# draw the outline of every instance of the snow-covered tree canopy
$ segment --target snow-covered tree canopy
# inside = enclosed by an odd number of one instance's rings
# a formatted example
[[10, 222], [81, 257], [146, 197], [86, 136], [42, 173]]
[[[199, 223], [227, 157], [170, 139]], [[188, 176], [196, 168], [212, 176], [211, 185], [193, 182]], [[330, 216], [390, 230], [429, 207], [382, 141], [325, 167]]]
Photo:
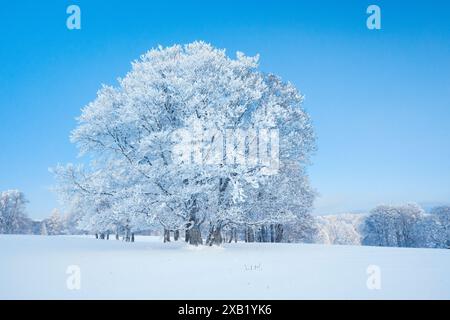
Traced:
[[30, 223], [30, 221], [26, 215], [25, 208], [27, 201], [24, 195], [21, 191], [17, 190], [8, 190], [0, 193], [0, 233], [10, 234], [17, 233], [26, 233]]
[[45, 226], [45, 230], [48, 235], [58, 235], [67, 233], [67, 230], [65, 230], [65, 217], [61, 215], [58, 209], [53, 209], [50, 217], [42, 221], [42, 225]]
[[365, 221], [364, 227], [364, 232], [365, 236], [363, 240], [363, 244], [381, 246], [389, 246], [410, 247], [414, 246], [413, 228], [415, 224], [424, 214], [423, 210], [416, 204], [406, 204], [408, 205], [399, 206], [381, 205], [372, 210], [370, 214]]
[[361, 225], [366, 217], [361, 214], [340, 214], [338, 215], [334, 215], [320, 216], [316, 218], [319, 230], [317, 237], [316, 242], [327, 244], [354, 245], [361, 245]]
[[433, 208], [431, 211], [432, 216], [434, 216], [437, 220], [441, 227], [443, 231], [444, 237], [444, 243], [446, 247], [450, 248], [450, 206], [440, 206]]
[[[104, 86], [98, 91], [97, 98], [83, 109], [76, 128], [72, 133], [71, 139], [78, 147], [82, 155], [87, 155], [94, 159], [88, 168], [72, 165], [54, 168], [58, 181], [57, 189], [67, 204], [83, 213], [83, 220], [92, 230], [119, 227], [137, 230], [159, 224], [169, 230], [184, 229], [198, 235], [200, 225], [206, 221], [220, 229], [228, 224], [248, 222], [249, 217], [254, 216], [254, 222], [269, 221], [275, 217], [282, 222], [310, 210], [313, 194], [306, 179], [304, 168], [315, 148], [315, 140], [310, 118], [302, 107], [303, 97], [292, 84], [283, 82], [277, 76], [263, 73], [258, 70], [258, 57], [248, 57], [238, 51], [235, 59], [228, 57], [225, 52], [203, 42], [195, 42], [184, 46], [179, 45], [151, 50], [132, 63], [132, 70], [119, 81], [118, 87]], [[248, 197], [256, 194], [287, 200], [287, 206], [276, 208], [254, 206], [251, 213], [246, 208]], [[261, 161], [269, 155], [273, 161]], [[281, 177], [273, 177], [280, 172]], [[295, 184], [303, 185], [300, 189]]]
[[422, 208], [416, 204], [409, 204], [405, 205], [397, 206], [382, 205], [375, 208], [365, 220], [363, 228], [363, 245], [403, 247], [445, 247], [446, 239], [446, 235], [444, 226], [439, 220], [437, 215], [426, 214]]

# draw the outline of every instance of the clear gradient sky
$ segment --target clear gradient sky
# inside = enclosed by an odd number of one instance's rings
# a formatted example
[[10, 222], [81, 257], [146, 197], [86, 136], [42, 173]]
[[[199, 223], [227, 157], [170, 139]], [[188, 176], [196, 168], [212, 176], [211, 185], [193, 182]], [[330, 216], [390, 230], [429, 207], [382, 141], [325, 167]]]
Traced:
[[[318, 138], [318, 151], [309, 170], [312, 184], [321, 193], [316, 203], [316, 214], [366, 210], [380, 203], [396, 203], [414, 201], [421, 203], [450, 202], [450, 1], [351, 1], [347, 0], [313, 1], [137, 1], [64, 0], [22, 1], [1, 2], [0, 10], [0, 190], [18, 188], [24, 192], [30, 201], [28, 212], [33, 219], [46, 217], [58, 203], [49, 188], [54, 182], [48, 168], [57, 164], [77, 161], [77, 150], [69, 141], [69, 133], [75, 126], [81, 108], [93, 99], [101, 83], [113, 84], [130, 69], [130, 62], [152, 47], [203, 40], [234, 54], [237, 49], [250, 55], [261, 54], [261, 70], [274, 73], [295, 84], [306, 97], [305, 106], [312, 117]], [[366, 9], [370, 3], [380, 5], [382, 15], [382, 30], [367, 30], [366, 25]], [[66, 27], [66, 7], [71, 4], [79, 4], [82, 14], [82, 29], [69, 31]]]

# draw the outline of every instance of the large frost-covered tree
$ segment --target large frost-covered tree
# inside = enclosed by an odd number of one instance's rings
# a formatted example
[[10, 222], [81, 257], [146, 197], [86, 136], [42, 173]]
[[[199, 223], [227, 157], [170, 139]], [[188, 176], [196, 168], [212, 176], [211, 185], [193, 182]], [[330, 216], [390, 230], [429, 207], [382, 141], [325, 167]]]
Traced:
[[[234, 225], [284, 222], [309, 210], [313, 196], [307, 181], [304, 169], [315, 146], [313, 129], [308, 115], [302, 107], [303, 97], [293, 85], [281, 81], [278, 77], [258, 72], [258, 57], [250, 57], [238, 52], [235, 59], [228, 57], [225, 52], [203, 42], [196, 42], [183, 46], [179, 45], [151, 50], [132, 63], [132, 69], [119, 83], [118, 87], [104, 86], [98, 91], [97, 98], [83, 109], [70, 139], [79, 147], [81, 155], [88, 155], [95, 160], [86, 168], [71, 165], [54, 168], [58, 181], [57, 191], [72, 210], [83, 213], [80, 220], [85, 230], [100, 232], [121, 228], [131, 232], [160, 225], [170, 237], [170, 231], [184, 230], [190, 244], [202, 244], [201, 226], [207, 223], [209, 227], [208, 243], [220, 243], [223, 229]], [[277, 193], [279, 207], [274, 207], [268, 212], [268, 206], [248, 212], [248, 198], [259, 193], [271, 197], [278, 184], [286, 194]], [[276, 142], [276, 146], [261, 150], [261, 136], [274, 128], [279, 135], [270, 135], [269, 142]], [[253, 161], [252, 155], [267, 156], [265, 152], [276, 156], [275, 173], [271, 162]], [[294, 169], [276, 176], [277, 170], [287, 163], [295, 163]], [[243, 130], [248, 134], [244, 138], [239, 134]], [[285, 181], [288, 176], [296, 176], [290, 181]], [[257, 140], [259, 148], [252, 149]], [[251, 159], [243, 162], [237, 158]], [[283, 199], [288, 201], [282, 206]], [[296, 188], [296, 183], [303, 187]]]

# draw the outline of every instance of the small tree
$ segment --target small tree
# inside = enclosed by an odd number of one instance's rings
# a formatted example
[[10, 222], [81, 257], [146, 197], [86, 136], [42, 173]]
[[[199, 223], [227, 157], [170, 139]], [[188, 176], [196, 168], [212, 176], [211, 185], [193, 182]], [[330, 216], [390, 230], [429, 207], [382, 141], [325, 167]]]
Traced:
[[64, 233], [64, 226], [63, 219], [58, 209], [55, 208], [52, 212], [52, 214], [49, 218], [44, 221], [45, 226], [46, 224], [46, 229], [48, 230], [48, 234], [53, 235], [59, 235]]
[[10, 234], [21, 233], [27, 233], [30, 226], [30, 219], [26, 216], [25, 209], [27, 201], [23, 193], [18, 190], [8, 190], [0, 193], [0, 233]]
[[47, 229], [45, 221], [42, 221], [41, 223], [40, 234], [46, 236], [48, 235]]
[[436, 216], [442, 227], [444, 232], [445, 240], [445, 246], [449, 248], [450, 248], [450, 206], [439, 206], [439, 207], [432, 208], [431, 213]]

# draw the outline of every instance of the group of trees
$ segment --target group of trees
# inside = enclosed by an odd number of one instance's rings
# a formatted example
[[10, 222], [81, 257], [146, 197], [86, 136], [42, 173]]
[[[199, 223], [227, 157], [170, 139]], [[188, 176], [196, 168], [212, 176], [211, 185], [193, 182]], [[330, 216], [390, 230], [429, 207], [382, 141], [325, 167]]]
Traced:
[[56, 235], [75, 234], [79, 234], [83, 232], [77, 228], [77, 220], [74, 220], [74, 216], [70, 214], [61, 214], [58, 209], [54, 209], [49, 217], [40, 221], [40, 227], [39, 234], [44, 235]]
[[[203, 42], [195, 42], [187, 45], [153, 49], [132, 64], [132, 69], [119, 83], [117, 87], [104, 86], [98, 91], [97, 98], [83, 109], [76, 128], [70, 138], [79, 148], [81, 153], [93, 160], [87, 165], [56, 166], [53, 170], [57, 180], [56, 189], [67, 208], [77, 219], [80, 228], [96, 234], [121, 233], [127, 240], [132, 239], [135, 232], [152, 229], [162, 229], [165, 241], [183, 236], [186, 241], [194, 245], [205, 243], [210, 245], [235, 240], [240, 234], [248, 241], [282, 241], [284, 225], [312, 224], [313, 219], [309, 214], [315, 194], [311, 188], [305, 170], [315, 146], [313, 129], [308, 115], [302, 107], [303, 97], [293, 85], [281, 81], [278, 77], [258, 71], [258, 57], [249, 57], [239, 52], [235, 59], [228, 57], [225, 52]], [[311, 228], [297, 228], [296, 232], [308, 239]], [[278, 135], [272, 135], [273, 128]]]
[[450, 248], [450, 206], [441, 206], [433, 208], [430, 212], [425, 212], [418, 204], [408, 204], [399, 206], [385, 205], [381, 205], [376, 207], [367, 214], [346, 214], [326, 216], [320, 216], [316, 218], [318, 229], [317, 236], [314, 242], [329, 244], [363, 245], [374, 246], [403, 247], [442, 248]]
[[365, 245], [386, 246], [399, 247], [419, 247], [442, 248], [450, 247], [450, 206], [435, 207], [430, 214], [426, 214], [422, 208], [414, 203], [401, 206], [393, 206], [383, 205], [373, 209], [364, 221], [362, 231], [363, 235], [362, 244]]
[[[450, 206], [439, 206], [434, 208], [427, 213], [417, 204], [407, 204], [398, 206], [382, 205], [375, 208], [368, 214], [348, 214], [317, 216], [313, 217], [305, 211], [286, 223], [275, 223], [273, 218], [246, 221], [225, 225], [218, 236], [221, 242], [243, 241], [252, 242], [294, 242], [351, 245], [385, 246], [394, 247], [450, 248]], [[78, 234], [86, 232], [80, 219], [84, 215], [68, 214], [60, 214], [59, 209], [54, 209], [49, 217], [41, 221], [33, 221], [27, 217], [25, 209], [27, 201], [23, 193], [17, 190], [8, 190], [0, 193], [0, 234], [30, 234], [53, 235]], [[260, 212], [276, 208], [283, 199], [272, 197], [266, 198], [258, 193], [250, 196], [248, 206], [259, 206]], [[115, 238], [120, 240], [119, 233], [123, 234], [123, 240], [134, 241], [134, 234], [128, 234], [116, 229], [101, 229], [94, 229], [97, 237], [101, 239], [109, 239], [112, 232], [116, 233]], [[165, 241], [170, 241], [172, 232], [174, 241], [181, 238], [181, 230], [167, 231], [166, 228], [162, 234]], [[200, 238], [206, 238], [206, 243], [210, 243], [212, 235], [214, 230], [204, 229]], [[141, 230], [149, 231], [153, 234], [159, 234], [157, 228], [153, 229], [151, 224], [146, 227], [142, 226]], [[305, 194], [301, 190], [295, 189], [294, 193]], [[266, 202], [258, 202], [258, 197], [262, 197]], [[186, 237], [190, 233], [185, 231], [185, 240], [190, 241]], [[271, 191], [267, 189], [262, 189], [257, 192]], [[214, 228], [213, 224], [209, 221], [209, 227]]]
[[361, 233], [360, 228], [365, 216], [361, 214], [340, 214], [336, 215], [317, 216], [316, 221], [318, 229], [315, 240], [314, 242], [326, 244], [353, 245], [361, 245]]
[[16, 190], [7, 190], [0, 193], [0, 234], [34, 234], [51, 235], [72, 234], [76, 234], [80, 232], [76, 229], [76, 224], [73, 220], [73, 216], [69, 214], [65, 215], [61, 215], [58, 209], [54, 209], [50, 217], [41, 221], [35, 221], [29, 218], [26, 213], [26, 206], [28, 202], [23, 192]]
[[[302, 106], [303, 97], [294, 86], [273, 75], [258, 71], [258, 58], [238, 53], [235, 59], [228, 57], [225, 52], [203, 42], [195, 42], [187, 45], [153, 49], [132, 64], [132, 70], [118, 82], [118, 87], [103, 86], [98, 92], [96, 99], [83, 109], [76, 128], [70, 136], [86, 159], [85, 165], [59, 165], [52, 170], [57, 180], [55, 188], [70, 215], [62, 216], [56, 211], [40, 224], [40, 234], [76, 233], [75, 228], [95, 235], [101, 239], [109, 239], [110, 234], [133, 242], [135, 233], [150, 232], [162, 234], [165, 242], [182, 239], [193, 245], [205, 244], [210, 245], [241, 240], [249, 242], [309, 242], [409, 247], [450, 247], [450, 207], [440, 207], [427, 214], [417, 205], [379, 206], [366, 215], [350, 215], [311, 217], [310, 213], [316, 193], [309, 184], [306, 167], [315, 148], [315, 137], [310, 119]], [[0, 196], [0, 231], [4, 233], [20, 232], [29, 220], [24, 213], [25, 198], [19, 191], [5, 191]]]

